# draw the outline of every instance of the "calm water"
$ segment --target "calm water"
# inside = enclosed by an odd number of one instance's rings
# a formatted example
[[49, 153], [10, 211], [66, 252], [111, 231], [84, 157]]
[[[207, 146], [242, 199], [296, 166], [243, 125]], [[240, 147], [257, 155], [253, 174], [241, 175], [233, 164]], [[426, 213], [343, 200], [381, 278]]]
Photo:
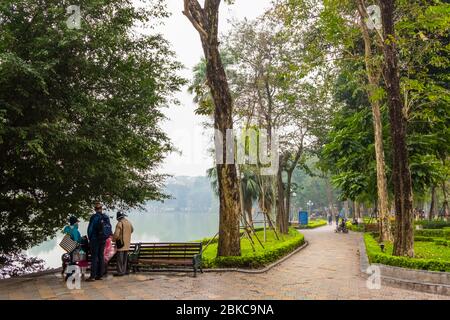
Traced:
[[[128, 212], [128, 218], [132, 223], [134, 227], [134, 232], [132, 235], [132, 242], [160, 242], [167, 241], [171, 242], [182, 241], [192, 241], [214, 236], [218, 230], [219, 218], [218, 214], [208, 213], [147, 213], [140, 211], [135, 212]], [[64, 235], [59, 234], [53, 239], [45, 242], [27, 251], [29, 255], [39, 257], [45, 261], [48, 268], [61, 267], [61, 255], [65, 252], [58, 245]], [[87, 227], [87, 222], [82, 222], [79, 226], [80, 233], [85, 236]], [[107, 211], [107, 215], [115, 217], [111, 221], [114, 229], [116, 222], [115, 213]]]

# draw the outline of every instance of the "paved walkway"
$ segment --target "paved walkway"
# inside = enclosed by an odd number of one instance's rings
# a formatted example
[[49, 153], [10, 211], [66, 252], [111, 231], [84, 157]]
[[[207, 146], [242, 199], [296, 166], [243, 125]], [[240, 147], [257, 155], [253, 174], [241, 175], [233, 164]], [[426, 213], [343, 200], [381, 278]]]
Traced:
[[92, 283], [81, 282], [81, 290], [69, 290], [60, 276], [52, 274], [29, 279], [11, 279], [0, 281], [0, 299], [158, 299], [301, 299], [450, 299], [450, 297], [411, 291], [382, 285], [380, 290], [366, 288], [366, 280], [359, 275], [358, 243], [361, 233], [335, 234], [332, 227], [326, 227], [302, 231], [309, 242], [309, 246], [265, 274], [221, 273], [204, 273], [193, 279], [192, 273], [145, 274], [133, 275], [121, 278], [110, 278]]

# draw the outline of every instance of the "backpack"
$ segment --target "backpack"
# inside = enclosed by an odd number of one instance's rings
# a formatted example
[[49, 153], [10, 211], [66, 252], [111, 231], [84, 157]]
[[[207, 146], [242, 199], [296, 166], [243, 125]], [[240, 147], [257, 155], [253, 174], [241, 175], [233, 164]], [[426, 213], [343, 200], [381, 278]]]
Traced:
[[109, 217], [105, 214], [102, 214], [101, 218], [100, 223], [102, 227], [102, 235], [99, 234], [99, 238], [106, 240], [108, 238], [113, 234], [112, 229], [112, 225], [111, 225]]
[[109, 218], [106, 214], [102, 213], [100, 218], [98, 222], [97, 229], [97, 235], [99, 239], [105, 240], [109, 238], [112, 234], [112, 228], [110, 220], [109, 222]]

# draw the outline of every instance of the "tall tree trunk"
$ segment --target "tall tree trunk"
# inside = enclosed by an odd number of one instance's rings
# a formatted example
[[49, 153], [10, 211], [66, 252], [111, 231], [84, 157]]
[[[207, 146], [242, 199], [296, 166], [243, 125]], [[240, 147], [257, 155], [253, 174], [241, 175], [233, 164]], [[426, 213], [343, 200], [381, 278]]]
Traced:
[[288, 171], [287, 174], [287, 178], [286, 197], [286, 206], [285, 223], [288, 227], [289, 226], [289, 222], [291, 210], [291, 192], [292, 174], [293, 172], [292, 171]]
[[436, 189], [436, 185], [433, 185], [431, 188], [431, 200], [429, 214], [429, 220], [433, 220], [437, 215], [437, 200]]
[[282, 176], [283, 166], [281, 165], [283, 162], [283, 155], [278, 156], [280, 160], [280, 164], [278, 168], [277, 175], [277, 201], [276, 199], [277, 206], [276, 225], [280, 233], [288, 234], [288, 227], [286, 223], [285, 195], [285, 190], [284, 185], [282, 180]]
[[358, 221], [360, 221], [361, 215], [361, 204], [357, 201], [355, 199], [354, 204], [354, 218]]
[[442, 186], [443, 195], [444, 199], [443, 204], [443, 211], [444, 217], [448, 219], [450, 215], [449, 208], [448, 197], [447, 192], [446, 183], [447, 182], [443, 181]]
[[247, 219], [249, 224], [253, 227], [253, 215], [252, 217], [253, 202], [251, 198], [249, 198], [244, 200], [244, 210], [247, 215]]
[[372, 53], [372, 43], [366, 21], [369, 18], [365, 8], [364, 0], [358, 0], [358, 11], [360, 15], [360, 24], [365, 46], [365, 62], [369, 86], [367, 91], [372, 108], [374, 131], [375, 150], [376, 160], [377, 185], [379, 233], [379, 242], [392, 241], [392, 234], [389, 219], [388, 199], [387, 186], [387, 181], [385, 171], [385, 159], [383, 137], [382, 119], [381, 115], [379, 99], [376, 97], [376, 93], [379, 88], [379, 84], [381, 73], [380, 67], [377, 66]]
[[406, 127], [407, 123], [403, 110], [403, 105], [400, 92], [400, 84], [396, 42], [394, 26], [394, 14], [395, 6], [393, 0], [380, 0], [384, 40], [383, 46], [384, 60], [384, 77], [387, 90], [393, 149], [393, 168], [392, 176], [394, 188], [396, 223], [394, 242], [393, 254], [397, 256], [403, 256], [414, 257], [414, 239], [412, 201], [412, 185], [406, 138]]
[[[226, 133], [228, 129], [233, 129], [232, 114], [232, 99], [226, 75], [221, 59], [219, 51], [218, 32], [219, 8], [221, 0], [205, 0], [203, 9], [197, 0], [184, 0], [184, 13], [199, 33], [207, 65], [207, 80], [215, 106], [214, 119], [214, 128], [222, 133], [222, 155], [227, 155]], [[239, 186], [237, 182], [237, 174], [235, 164], [223, 164], [221, 160], [217, 162], [217, 170], [220, 208], [219, 229], [218, 256], [238, 256], [241, 254], [240, 245], [240, 232], [239, 227], [240, 211]]]

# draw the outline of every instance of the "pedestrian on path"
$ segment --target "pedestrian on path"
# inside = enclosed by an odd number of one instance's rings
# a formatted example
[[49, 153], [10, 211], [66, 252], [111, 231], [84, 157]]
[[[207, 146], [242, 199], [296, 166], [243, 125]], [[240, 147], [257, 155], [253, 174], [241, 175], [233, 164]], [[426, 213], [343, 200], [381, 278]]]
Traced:
[[332, 225], [332, 215], [329, 211], [327, 214], [327, 220], [329, 225]]
[[106, 239], [111, 236], [111, 225], [109, 219], [107, 215], [103, 213], [102, 205], [100, 203], [96, 203], [95, 208], [95, 213], [91, 216], [88, 227], [88, 236], [90, 244], [91, 255], [92, 259], [91, 266], [91, 273], [90, 277], [87, 281], [101, 280], [105, 270], [104, 253]]
[[113, 237], [113, 241], [115, 242], [117, 249], [117, 273], [113, 276], [122, 276], [128, 273], [127, 267], [128, 265], [128, 253], [130, 249], [131, 235], [134, 230], [132, 225], [126, 217], [125, 213], [118, 211], [116, 216], [118, 223], [117, 223]]

